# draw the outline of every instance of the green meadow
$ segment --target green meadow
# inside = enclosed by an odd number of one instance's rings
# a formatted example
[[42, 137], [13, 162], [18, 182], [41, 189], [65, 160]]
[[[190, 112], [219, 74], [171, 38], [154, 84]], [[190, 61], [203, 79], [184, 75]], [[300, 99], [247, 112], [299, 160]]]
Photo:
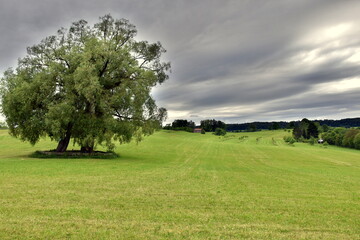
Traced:
[[45, 139], [33, 147], [8, 135], [6, 130], [0, 130], [0, 239], [228, 239], [360, 239], [360, 151], [336, 147], [298, 143], [291, 146], [284, 143], [283, 136], [291, 134], [282, 130], [229, 134], [225, 137], [218, 137], [208, 133], [204, 135], [183, 132], [161, 131], [145, 139], [138, 145], [134, 143], [122, 145], [115, 148], [120, 157], [113, 159], [44, 159], [30, 158], [29, 155], [37, 150], [48, 150], [56, 147], [56, 143]]

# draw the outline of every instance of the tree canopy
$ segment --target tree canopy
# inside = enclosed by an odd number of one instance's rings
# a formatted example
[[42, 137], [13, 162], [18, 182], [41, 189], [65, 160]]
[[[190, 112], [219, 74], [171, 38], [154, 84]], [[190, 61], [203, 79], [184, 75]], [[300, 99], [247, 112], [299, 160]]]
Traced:
[[322, 139], [328, 143], [328, 144], [335, 145], [343, 147], [353, 148], [360, 149], [360, 128], [348, 128], [338, 127], [336, 128], [329, 128], [327, 132], [322, 133]]
[[186, 127], [191, 128], [195, 128], [195, 124], [194, 122], [190, 120], [190, 121], [182, 119], [177, 119], [172, 122], [172, 128], [182, 128]]
[[205, 119], [207, 120], [202, 120], [200, 123], [202, 129], [203, 129], [207, 132], [215, 132], [216, 129], [219, 128], [225, 129], [226, 128], [226, 124], [220, 120], [218, 121], [214, 119]]
[[312, 121], [311, 121], [306, 118], [305, 118], [301, 120], [300, 124], [293, 129], [293, 135], [295, 139], [301, 139], [299, 138], [310, 139], [311, 137], [315, 138], [318, 138], [319, 132], [317, 124]]
[[221, 128], [216, 128], [214, 132], [214, 135], [221, 136], [225, 136], [227, 133], [225, 129]]
[[155, 102], [150, 93], [153, 86], [164, 82], [168, 77], [167, 73], [170, 69], [170, 63], [161, 61], [161, 56], [165, 51], [160, 42], [153, 43], [135, 40], [137, 29], [126, 19], [115, 20], [109, 15], [105, 15], [91, 28], [85, 20], [77, 21], [71, 25], [69, 29], [61, 28], [56, 35], [47, 37], [38, 44], [27, 48], [27, 55], [19, 61], [16, 70], [9, 69], [5, 72], [1, 83], [2, 109], [11, 134], [16, 137], [34, 144], [43, 136], [48, 136], [53, 140], [58, 141], [57, 151], [66, 151], [71, 138], [85, 151], [92, 151], [97, 144], [104, 144], [111, 150], [114, 146], [113, 141], [128, 142], [134, 137], [139, 141], [143, 135], [151, 134], [166, 115], [166, 109], [157, 107]]

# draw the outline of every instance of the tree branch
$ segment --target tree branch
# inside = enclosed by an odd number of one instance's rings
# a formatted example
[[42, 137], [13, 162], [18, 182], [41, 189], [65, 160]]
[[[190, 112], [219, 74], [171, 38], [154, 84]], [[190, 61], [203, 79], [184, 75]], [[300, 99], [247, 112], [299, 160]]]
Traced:
[[69, 69], [70, 69], [70, 65], [68, 61], [65, 59], [61, 57], [58, 57], [59, 60], [64, 61], [68, 68]]
[[133, 118], [121, 115], [116, 109], [115, 112], [113, 115], [113, 116], [124, 119], [131, 120], [136, 120]]
[[99, 73], [99, 77], [102, 77], [105, 72], [110, 61], [108, 60], [110, 59], [107, 59], [103, 67], [100, 71]]

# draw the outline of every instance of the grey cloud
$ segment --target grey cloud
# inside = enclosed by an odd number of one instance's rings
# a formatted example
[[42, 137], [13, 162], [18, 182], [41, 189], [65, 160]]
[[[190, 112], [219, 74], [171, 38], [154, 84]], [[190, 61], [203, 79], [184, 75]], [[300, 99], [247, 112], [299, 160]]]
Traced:
[[310, 73], [305, 73], [299, 76], [294, 80], [299, 81], [317, 83], [329, 82], [344, 79], [353, 77], [360, 76], [360, 70], [359, 66], [355, 65], [351, 65], [349, 66], [345, 66], [341, 67], [337, 66], [332, 66], [328, 68], [323, 68], [317, 69], [313, 71]]
[[[102, 15], [110, 13], [117, 18], [126, 18], [136, 25], [139, 32], [138, 37], [154, 41], [161, 41], [167, 52], [163, 58], [172, 62], [173, 70], [169, 81], [156, 88], [154, 95], [159, 105], [167, 108], [169, 112], [169, 121], [173, 120], [172, 111], [183, 112], [188, 117], [197, 120], [203, 117], [216, 115], [219, 119], [235, 122], [250, 120], [277, 120], [311, 116], [335, 116], [339, 118], [360, 112], [360, 106], [353, 103], [359, 100], [360, 90], [355, 90], [337, 94], [313, 93], [319, 83], [329, 83], [360, 76], [359, 62], [351, 63], [347, 60], [360, 45], [358, 38], [360, 31], [358, 13], [360, 9], [360, 2], [353, 0], [335, 0], [271, 1], [259, 0], [249, 1], [227, 0], [222, 1], [212, 0], [176, 1], [156, 0], [152, 1], [108, 0], [71, 0], [57, 1], [35, 0], [0, 0], [0, 30], [2, 34], [0, 48], [0, 72], [16, 64], [16, 58], [24, 56], [26, 47], [35, 44], [61, 27], [67, 27], [74, 21], [85, 18], [92, 24]], [[303, 38], [331, 26], [348, 22], [353, 23], [353, 29], [339, 38], [319, 42], [313, 41], [303, 42]], [[317, 54], [325, 59], [320, 63], [303, 63], [299, 57], [315, 49], [319, 50]], [[238, 107], [241, 110], [223, 114], [218, 108]], [[248, 114], [238, 106], [248, 106], [253, 109]], [[347, 51], [347, 54], [335, 54]]]
[[[260, 116], [266, 117], [263, 119], [267, 119], [271, 118], [276, 120], [299, 119], [303, 118], [305, 116], [311, 118], [324, 118], [321, 116], [336, 116], [336, 114], [343, 114], [352, 111], [360, 113], [359, 109], [360, 105], [360, 98], [359, 91], [351, 91], [346, 94], [339, 93], [333, 94], [320, 95], [312, 94], [308, 94], [301, 96], [296, 96], [292, 98], [289, 98], [287, 102], [278, 101], [266, 106], [265, 108], [259, 111], [254, 115], [244, 115], [241, 117], [256, 120], [256, 116], [262, 117]], [[235, 117], [231, 119], [239, 119]]]
[[234, 112], [233, 116], [229, 117], [225, 117], [222, 119], [229, 123], [234, 123], [239, 122], [239, 118], [243, 120], [243, 122], [258, 121], [281, 120], [297, 120], [306, 117], [313, 119], [333, 118], [340, 114], [346, 117], [353, 117], [355, 116], [347, 113], [358, 114], [360, 105], [356, 103], [360, 101], [359, 92], [353, 92], [347, 97], [342, 94], [332, 94], [325, 96], [321, 96], [309, 95], [298, 98], [289, 99], [287, 103], [281, 102], [277, 102], [265, 106], [254, 113], [245, 112]]

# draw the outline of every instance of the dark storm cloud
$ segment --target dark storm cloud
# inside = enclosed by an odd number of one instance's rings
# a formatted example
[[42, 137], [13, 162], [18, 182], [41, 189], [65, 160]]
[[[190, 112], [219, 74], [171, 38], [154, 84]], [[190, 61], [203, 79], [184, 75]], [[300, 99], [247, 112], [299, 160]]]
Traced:
[[297, 77], [295, 80], [298, 81], [316, 83], [329, 82], [348, 78], [353, 77], [360, 76], [360, 69], [358, 65], [354, 65], [352, 66], [332, 66], [332, 68], [323, 68], [317, 69], [311, 73], [307, 73]]
[[[304, 117], [322, 117], [333, 116], [338, 118], [360, 114], [360, 106], [354, 103], [359, 102], [360, 90], [360, 43], [358, 38], [360, 31], [358, 13], [360, 9], [360, 2], [355, 0], [336, 0], [270, 1], [260, 0], [248, 1], [226, 0], [222, 1], [212, 0], [177, 1], [155, 0], [151, 1], [109, 0], [69, 0], [57, 1], [35, 0], [0, 0], [0, 30], [2, 34], [0, 40], [0, 69], [2, 73], [7, 67], [15, 66], [17, 58], [24, 56], [26, 47], [37, 43], [46, 36], [53, 34], [61, 27], [67, 27], [74, 21], [85, 18], [92, 24], [102, 15], [110, 13], [116, 18], [126, 18], [136, 25], [139, 32], [138, 37], [152, 42], [159, 40], [168, 51], [163, 58], [172, 63], [171, 79], [155, 89], [154, 95], [159, 105], [169, 109], [169, 121], [178, 118], [191, 118], [197, 122], [205, 117], [214, 117], [232, 122], [263, 120], [297, 119]], [[336, 90], [344, 80], [350, 80], [349, 87]], [[326, 92], [326, 83], [333, 92]]]
[[282, 85], [268, 83], [260, 84], [258, 83], [254, 84], [250, 82], [237, 84], [227, 85], [222, 84], [219, 86], [218, 82], [214, 82], [210, 85], [209, 83], [207, 88], [196, 87], [192, 88], [185, 88], [185, 94], [175, 94], [176, 90], [174, 90], [174, 95], [165, 97], [165, 99], [169, 99], [174, 102], [182, 102], [182, 106], [175, 107], [176, 110], [180, 110], [183, 108], [195, 110], [201, 110], [202, 108], [221, 107], [243, 104], [254, 104], [259, 102], [263, 102], [275, 99], [288, 97], [302, 92], [309, 88], [307, 85], [295, 84], [297, 83]]
[[[333, 118], [337, 115], [342, 113], [344, 117], [354, 117], [351, 115], [347, 115], [347, 113], [352, 113], [359, 114], [360, 112], [359, 110], [360, 104], [357, 103], [360, 101], [359, 90], [350, 92], [345, 95], [341, 93], [337, 93], [322, 95], [309, 94], [309, 95], [287, 99], [287, 102], [281, 102], [277, 104], [267, 106], [261, 111], [259, 111], [258, 115], [267, 117], [268, 116], [279, 116], [275, 118], [279, 120], [286, 118], [287, 116], [291, 116], [296, 119], [302, 119], [306, 113], [306, 116], [315, 119], [319, 117], [319, 111], [321, 111], [324, 118]], [[254, 117], [252, 116], [248, 116], [249, 118]]]

